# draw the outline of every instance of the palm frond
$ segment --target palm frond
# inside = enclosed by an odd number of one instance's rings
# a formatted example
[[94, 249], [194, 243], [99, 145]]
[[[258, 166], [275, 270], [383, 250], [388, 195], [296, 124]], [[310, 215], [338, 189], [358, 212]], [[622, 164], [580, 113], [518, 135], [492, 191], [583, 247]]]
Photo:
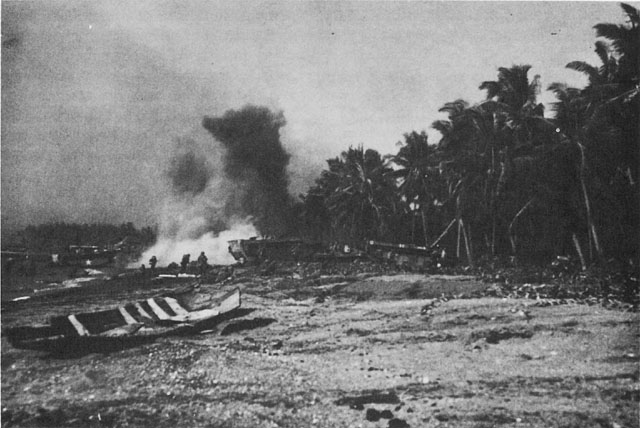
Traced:
[[620, 42], [626, 38], [626, 34], [627, 30], [622, 26], [615, 24], [601, 23], [597, 24], [593, 27], [596, 31], [597, 37], [602, 37], [611, 41], [613, 45], [617, 47]]
[[630, 5], [623, 3], [620, 4], [620, 5], [624, 11], [633, 27], [636, 27], [640, 25], [640, 10], [637, 9]]
[[437, 111], [447, 113], [451, 116], [461, 112], [468, 108], [469, 104], [465, 100], [459, 99], [452, 102], [448, 102], [442, 107]]
[[479, 87], [480, 90], [486, 90], [487, 92], [486, 99], [489, 100], [493, 99], [495, 97], [500, 93], [501, 87], [499, 83], [495, 81], [483, 81]]
[[440, 132], [443, 136], [449, 135], [451, 131], [453, 126], [451, 122], [446, 120], [436, 120], [438, 121], [434, 121], [431, 125], [431, 128], [435, 129], [435, 130]]
[[586, 74], [588, 76], [590, 83], [597, 83], [599, 80], [599, 72], [598, 68], [591, 65], [583, 61], [572, 61], [566, 65], [566, 68]]
[[531, 97], [532, 95], [532, 101], [535, 101], [535, 99], [540, 93], [541, 83], [540, 78], [541, 80], [541, 75], [535, 75], [534, 78], [529, 85], [529, 93]]
[[607, 64], [609, 60], [610, 52], [610, 45], [605, 42], [601, 40], [597, 40], [595, 44], [595, 51], [598, 56], [600, 59], [603, 65], [607, 65]]

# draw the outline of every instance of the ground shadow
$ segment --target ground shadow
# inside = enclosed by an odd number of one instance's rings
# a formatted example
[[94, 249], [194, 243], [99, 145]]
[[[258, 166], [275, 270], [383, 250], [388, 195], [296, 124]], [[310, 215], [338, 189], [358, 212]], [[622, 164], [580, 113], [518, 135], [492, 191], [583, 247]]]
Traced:
[[231, 323], [224, 327], [220, 334], [224, 336], [228, 335], [242, 331], [251, 330], [267, 326], [277, 321], [276, 319], [272, 318], [255, 318], [238, 321]]

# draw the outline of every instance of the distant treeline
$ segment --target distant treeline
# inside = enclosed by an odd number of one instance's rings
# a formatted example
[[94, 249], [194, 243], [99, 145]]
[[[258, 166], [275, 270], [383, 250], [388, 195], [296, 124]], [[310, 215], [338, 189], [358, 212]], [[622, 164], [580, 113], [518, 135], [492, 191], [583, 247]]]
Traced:
[[627, 261], [638, 256], [640, 211], [639, 190], [640, 13], [631, 5], [621, 4], [628, 21], [621, 25], [605, 23], [595, 25], [595, 49], [601, 63], [593, 65], [577, 60], [565, 66], [588, 77], [588, 85], [581, 89], [554, 82], [547, 87], [556, 97], [551, 117], [544, 115], [544, 106], [536, 100], [541, 90], [540, 76], [528, 78], [529, 64], [499, 68], [496, 80], [481, 82], [479, 88], [487, 92], [485, 100], [473, 105], [463, 100], [453, 100], [439, 109], [449, 117], [430, 125], [443, 136], [437, 144], [430, 144], [424, 131], [407, 133], [396, 154], [383, 156], [374, 150], [354, 146], [328, 162], [328, 166], [295, 208], [299, 222], [299, 231], [306, 239], [349, 242], [357, 246], [367, 239], [424, 245], [439, 244], [464, 263], [471, 264], [485, 257], [515, 257], [519, 260], [548, 260], [561, 255], [571, 255], [584, 266], [614, 258]]
[[156, 237], [156, 231], [149, 226], [138, 230], [131, 222], [118, 225], [100, 223], [96, 224], [51, 223], [34, 226], [29, 226], [13, 235], [3, 243], [3, 250], [8, 245], [23, 247], [34, 252], [64, 252], [72, 245], [82, 245], [111, 246], [125, 239], [133, 244], [144, 246], [154, 244]]

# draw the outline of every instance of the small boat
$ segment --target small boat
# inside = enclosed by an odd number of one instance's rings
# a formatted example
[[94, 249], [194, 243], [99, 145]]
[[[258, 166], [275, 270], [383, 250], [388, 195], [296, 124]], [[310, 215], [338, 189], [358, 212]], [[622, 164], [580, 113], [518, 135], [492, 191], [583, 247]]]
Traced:
[[15, 327], [4, 330], [4, 334], [12, 345], [18, 348], [47, 349], [46, 345], [55, 342], [77, 342], [86, 339], [137, 337], [157, 337], [181, 328], [197, 329], [214, 323], [225, 315], [229, 315], [241, 306], [241, 293], [237, 288], [218, 296], [199, 292], [198, 285], [193, 284], [182, 289], [115, 308], [90, 312], [52, 317], [48, 325]]

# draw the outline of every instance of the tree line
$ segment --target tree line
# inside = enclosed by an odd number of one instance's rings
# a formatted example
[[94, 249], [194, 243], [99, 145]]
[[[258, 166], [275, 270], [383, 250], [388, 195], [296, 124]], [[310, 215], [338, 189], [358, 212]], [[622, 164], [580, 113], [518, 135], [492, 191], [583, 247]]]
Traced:
[[130, 222], [118, 225], [97, 223], [93, 224], [84, 224], [58, 222], [34, 226], [29, 225], [7, 241], [13, 244], [18, 244], [31, 251], [44, 252], [65, 252], [71, 245], [85, 245], [108, 246], [116, 244], [127, 237], [143, 246], [148, 246], [154, 243], [156, 239], [156, 232], [154, 228], [146, 227], [138, 229]]
[[623, 24], [597, 23], [595, 49], [601, 63], [593, 65], [582, 61], [571, 61], [566, 67], [587, 76], [588, 84], [580, 90], [557, 82], [547, 87], [555, 96], [552, 118], [545, 117], [543, 105], [536, 100], [541, 91], [540, 76], [529, 77], [530, 65], [516, 65], [499, 69], [496, 80], [481, 82], [479, 89], [486, 91], [486, 98], [477, 105], [455, 99], [440, 108], [448, 117], [430, 125], [443, 136], [437, 144], [430, 144], [424, 131], [406, 133], [397, 153], [385, 156], [364, 146], [351, 147], [327, 162], [327, 166], [296, 207], [302, 234], [306, 239], [347, 242], [359, 247], [367, 239], [431, 246], [441, 246], [471, 266], [481, 258], [502, 256], [544, 261], [559, 255], [573, 255], [584, 267], [606, 259], [628, 260], [638, 255], [639, 196], [638, 191], [640, 72], [639, 10], [627, 4], [620, 4], [628, 20]]

